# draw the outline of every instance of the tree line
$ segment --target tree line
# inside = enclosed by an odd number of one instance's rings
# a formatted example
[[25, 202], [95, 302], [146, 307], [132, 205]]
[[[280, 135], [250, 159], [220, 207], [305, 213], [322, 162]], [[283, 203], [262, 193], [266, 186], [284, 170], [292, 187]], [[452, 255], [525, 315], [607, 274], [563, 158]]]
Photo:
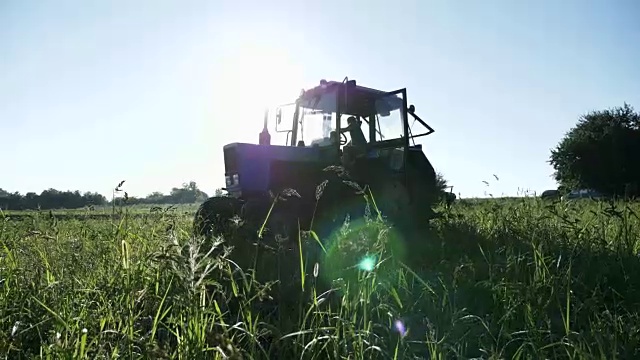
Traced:
[[152, 205], [150, 204], [159, 205], [190, 204], [205, 201], [209, 196], [198, 188], [196, 182], [190, 181], [189, 183], [185, 183], [180, 187], [175, 187], [171, 189], [170, 193], [166, 195], [160, 192], [154, 192], [143, 198], [129, 197], [127, 193], [120, 190], [120, 186], [116, 187], [115, 191], [123, 194], [115, 200], [119, 204], [134, 205], [143, 204]]
[[54, 189], [47, 189], [38, 194], [34, 192], [29, 192], [24, 195], [17, 192], [11, 193], [0, 188], [0, 209], [5, 210], [18, 210], [41, 209], [45, 210], [61, 208], [74, 209], [94, 205], [94, 206], [105, 205], [107, 201], [106, 197], [98, 193], [74, 191], [61, 191]]
[[168, 195], [160, 192], [154, 192], [145, 197], [131, 197], [122, 189], [123, 181], [115, 188], [111, 200], [98, 192], [62, 191], [54, 189], [45, 190], [38, 194], [34, 192], [29, 192], [23, 195], [18, 192], [11, 193], [0, 188], [0, 210], [28, 210], [75, 209], [94, 206], [101, 206], [110, 205], [114, 202], [119, 205], [154, 204], [189, 204], [203, 201], [208, 198], [207, 194], [199, 189], [195, 182], [184, 183], [181, 187], [173, 187]]

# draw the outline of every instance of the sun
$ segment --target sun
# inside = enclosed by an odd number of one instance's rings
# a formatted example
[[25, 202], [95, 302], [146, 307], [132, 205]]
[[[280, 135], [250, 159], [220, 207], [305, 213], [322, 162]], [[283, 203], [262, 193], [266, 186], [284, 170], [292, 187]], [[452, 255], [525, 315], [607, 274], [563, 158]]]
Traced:
[[262, 128], [264, 112], [267, 107], [273, 115], [277, 106], [293, 102], [299, 94], [303, 86], [301, 68], [291, 60], [286, 50], [273, 45], [247, 44], [246, 46], [236, 47], [231, 51], [225, 54], [225, 58], [219, 65], [219, 76], [215, 79], [219, 94], [217, 101], [221, 106], [221, 112], [226, 113], [226, 118], [234, 118], [230, 125], [252, 133], [252, 140], [257, 142], [257, 134]]

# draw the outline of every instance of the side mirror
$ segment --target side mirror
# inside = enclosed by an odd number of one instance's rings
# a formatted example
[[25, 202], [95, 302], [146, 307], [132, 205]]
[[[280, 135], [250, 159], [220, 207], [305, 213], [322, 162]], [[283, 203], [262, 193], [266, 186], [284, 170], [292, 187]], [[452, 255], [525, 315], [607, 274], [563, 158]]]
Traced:
[[282, 117], [282, 112], [281, 108], [278, 108], [276, 114], [276, 123], [279, 124], [281, 123]]

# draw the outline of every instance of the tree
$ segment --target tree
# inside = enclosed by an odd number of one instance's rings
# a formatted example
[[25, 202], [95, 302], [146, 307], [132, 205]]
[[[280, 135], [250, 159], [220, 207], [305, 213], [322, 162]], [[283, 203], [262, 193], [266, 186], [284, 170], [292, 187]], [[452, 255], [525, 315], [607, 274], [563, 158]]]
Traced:
[[190, 181], [189, 183], [184, 183], [181, 188], [173, 188], [169, 196], [170, 196], [172, 203], [176, 204], [181, 203], [192, 203], [206, 200], [208, 197], [208, 195], [199, 189], [194, 181]]
[[608, 195], [622, 195], [631, 188], [636, 188], [640, 180], [640, 162], [636, 159], [640, 153], [640, 114], [636, 113], [632, 107], [626, 103], [621, 107], [598, 111], [594, 111], [580, 117], [577, 125], [567, 132], [556, 148], [551, 150], [550, 163], [554, 168], [554, 178], [560, 185], [561, 189], [589, 188]]
[[436, 175], [436, 190], [439, 194], [439, 197], [444, 200], [447, 205], [449, 205], [456, 199], [456, 195], [452, 191], [452, 186], [447, 183], [449, 182], [445, 179], [443, 174], [438, 172]]
[[152, 204], [163, 204], [165, 200], [165, 195], [162, 193], [157, 191], [150, 194], [145, 198], [143, 199], [145, 203]]
[[437, 191], [442, 192], [446, 192], [450, 186], [449, 186], [447, 181], [442, 173], [438, 172], [436, 175], [436, 187]]

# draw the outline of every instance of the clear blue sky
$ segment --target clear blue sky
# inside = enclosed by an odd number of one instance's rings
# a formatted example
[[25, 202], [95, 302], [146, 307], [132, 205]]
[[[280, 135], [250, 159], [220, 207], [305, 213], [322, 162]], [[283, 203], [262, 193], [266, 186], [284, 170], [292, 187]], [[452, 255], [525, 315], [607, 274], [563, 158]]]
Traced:
[[[236, 141], [257, 142], [264, 101], [296, 96], [300, 89], [315, 86], [320, 79], [355, 79], [362, 85], [387, 89], [408, 88], [409, 100], [437, 132], [422, 141], [426, 154], [462, 196], [516, 195], [519, 189], [538, 191], [554, 187], [548, 153], [584, 112], [630, 103], [640, 111], [640, 2], [603, 0], [487, 1], [370, 0], [348, 1], [51, 1], [5, 0], [0, 2], [0, 142], [3, 152], [0, 173], [0, 189], [23, 192], [47, 189], [97, 191], [109, 196], [114, 184], [125, 178], [131, 195], [145, 195], [154, 191], [168, 192], [171, 187], [193, 179], [209, 194], [223, 184], [222, 145]], [[271, 90], [260, 82], [282, 80]]]

